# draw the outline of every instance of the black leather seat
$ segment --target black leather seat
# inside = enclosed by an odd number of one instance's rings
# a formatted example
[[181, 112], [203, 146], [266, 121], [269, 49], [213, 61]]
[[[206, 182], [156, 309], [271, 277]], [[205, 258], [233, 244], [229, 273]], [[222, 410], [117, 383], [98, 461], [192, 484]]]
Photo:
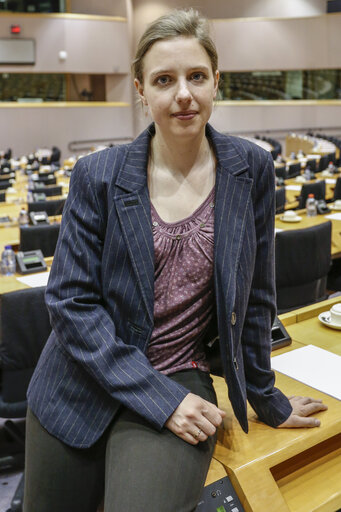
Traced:
[[53, 200], [32, 202], [28, 202], [28, 212], [35, 211], [45, 211], [49, 217], [50, 216], [61, 215], [62, 213], [65, 202], [65, 199], [57, 199]]
[[[9, 441], [2, 447], [0, 459], [0, 468], [22, 469], [24, 465], [24, 434], [23, 423], [13, 423], [11, 419], [25, 418], [27, 406], [26, 394], [28, 385], [42, 350], [51, 331], [48, 312], [45, 303], [45, 287], [37, 287], [1, 294], [0, 300], [0, 417], [6, 419], [4, 426]], [[22, 476], [11, 503], [11, 511], [18, 511], [22, 510], [24, 479]]]
[[320, 172], [326, 169], [327, 169], [328, 165], [331, 160], [329, 159], [329, 155], [325, 155], [320, 158], [318, 168], [318, 172]]
[[285, 188], [283, 187], [281, 188], [276, 190], [275, 194], [276, 194], [275, 200], [276, 204], [276, 214], [283, 213], [285, 208], [286, 197]]
[[326, 298], [326, 287], [327, 277], [331, 264], [331, 232], [332, 226], [330, 221], [319, 225], [303, 229], [283, 231], [276, 234], [275, 247], [276, 286], [277, 296], [277, 306], [279, 313], [307, 305]]
[[40, 188], [34, 189], [33, 193], [44, 193], [46, 197], [58, 196], [62, 195], [62, 186], [57, 186], [59, 185], [55, 186], [45, 186]]
[[6, 193], [4, 192], [0, 192], [0, 202], [5, 202], [6, 200]]
[[40, 249], [45, 257], [52, 256], [54, 255], [60, 229], [60, 224], [40, 224], [42, 225], [30, 226], [20, 226], [20, 251], [27, 251]]
[[287, 178], [292, 178], [300, 175], [301, 173], [301, 165], [299, 162], [294, 164], [289, 165], [287, 173]]
[[338, 199], [341, 199], [341, 177], [338, 177], [336, 181], [336, 183], [334, 191], [334, 198], [333, 196], [334, 201]]
[[284, 164], [283, 166], [277, 167], [276, 166], [275, 171], [276, 177], [285, 179], [287, 178], [287, 174], [286, 167]]
[[309, 168], [310, 170], [311, 171], [316, 172], [317, 167], [316, 163], [316, 159], [309, 159], [311, 160], [307, 160], [306, 164], [306, 168]]
[[299, 208], [305, 208], [306, 202], [307, 199], [309, 194], [314, 194], [314, 197], [316, 200], [325, 199], [326, 185], [324, 180], [320, 180], [322, 181], [317, 181], [314, 183], [309, 183], [302, 185], [301, 193], [299, 199]]
[[5, 190], [10, 187], [11, 187], [11, 182], [10, 184], [9, 180], [0, 180], [0, 190]]

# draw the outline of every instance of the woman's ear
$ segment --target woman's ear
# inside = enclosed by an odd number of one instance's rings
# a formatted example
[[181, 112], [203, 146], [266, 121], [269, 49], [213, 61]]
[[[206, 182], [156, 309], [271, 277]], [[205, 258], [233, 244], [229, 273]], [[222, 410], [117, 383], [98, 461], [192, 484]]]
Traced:
[[218, 70], [216, 70], [214, 78], [214, 94], [213, 98], [215, 99], [217, 95], [219, 83], [220, 74]]
[[138, 94], [141, 100], [143, 105], [147, 106], [148, 104], [146, 99], [144, 95], [144, 90], [143, 85], [136, 77], [134, 80], [134, 84]]

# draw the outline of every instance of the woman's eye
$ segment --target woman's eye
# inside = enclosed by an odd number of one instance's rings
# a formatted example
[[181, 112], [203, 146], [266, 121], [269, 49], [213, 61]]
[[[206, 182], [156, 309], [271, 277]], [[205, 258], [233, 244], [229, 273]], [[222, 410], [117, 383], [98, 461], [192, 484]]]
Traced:
[[205, 75], [201, 72], [197, 72], [193, 74], [192, 75], [192, 79], [195, 81], [202, 81], [205, 77]]
[[170, 82], [170, 78], [167, 76], [161, 76], [157, 78], [156, 83], [160, 85], [166, 85]]

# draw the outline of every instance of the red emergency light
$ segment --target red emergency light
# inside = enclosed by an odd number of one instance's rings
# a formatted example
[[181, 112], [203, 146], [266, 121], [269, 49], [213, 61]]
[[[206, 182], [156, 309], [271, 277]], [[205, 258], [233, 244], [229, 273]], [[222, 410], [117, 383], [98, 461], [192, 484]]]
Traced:
[[19, 25], [11, 25], [11, 34], [20, 34], [21, 32], [21, 26]]

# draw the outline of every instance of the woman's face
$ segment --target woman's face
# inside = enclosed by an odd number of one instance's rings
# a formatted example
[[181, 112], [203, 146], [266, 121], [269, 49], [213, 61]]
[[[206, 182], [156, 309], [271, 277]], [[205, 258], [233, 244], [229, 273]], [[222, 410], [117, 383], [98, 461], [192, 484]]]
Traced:
[[213, 103], [217, 91], [219, 75], [218, 71], [213, 74], [210, 59], [206, 51], [195, 37], [178, 37], [173, 39], [156, 42], [148, 51], [143, 60], [143, 85], [135, 78], [135, 85], [143, 103], [148, 106], [152, 117], [156, 125], [156, 129], [160, 129], [164, 137], [172, 137], [191, 138], [203, 133], [212, 111]]

